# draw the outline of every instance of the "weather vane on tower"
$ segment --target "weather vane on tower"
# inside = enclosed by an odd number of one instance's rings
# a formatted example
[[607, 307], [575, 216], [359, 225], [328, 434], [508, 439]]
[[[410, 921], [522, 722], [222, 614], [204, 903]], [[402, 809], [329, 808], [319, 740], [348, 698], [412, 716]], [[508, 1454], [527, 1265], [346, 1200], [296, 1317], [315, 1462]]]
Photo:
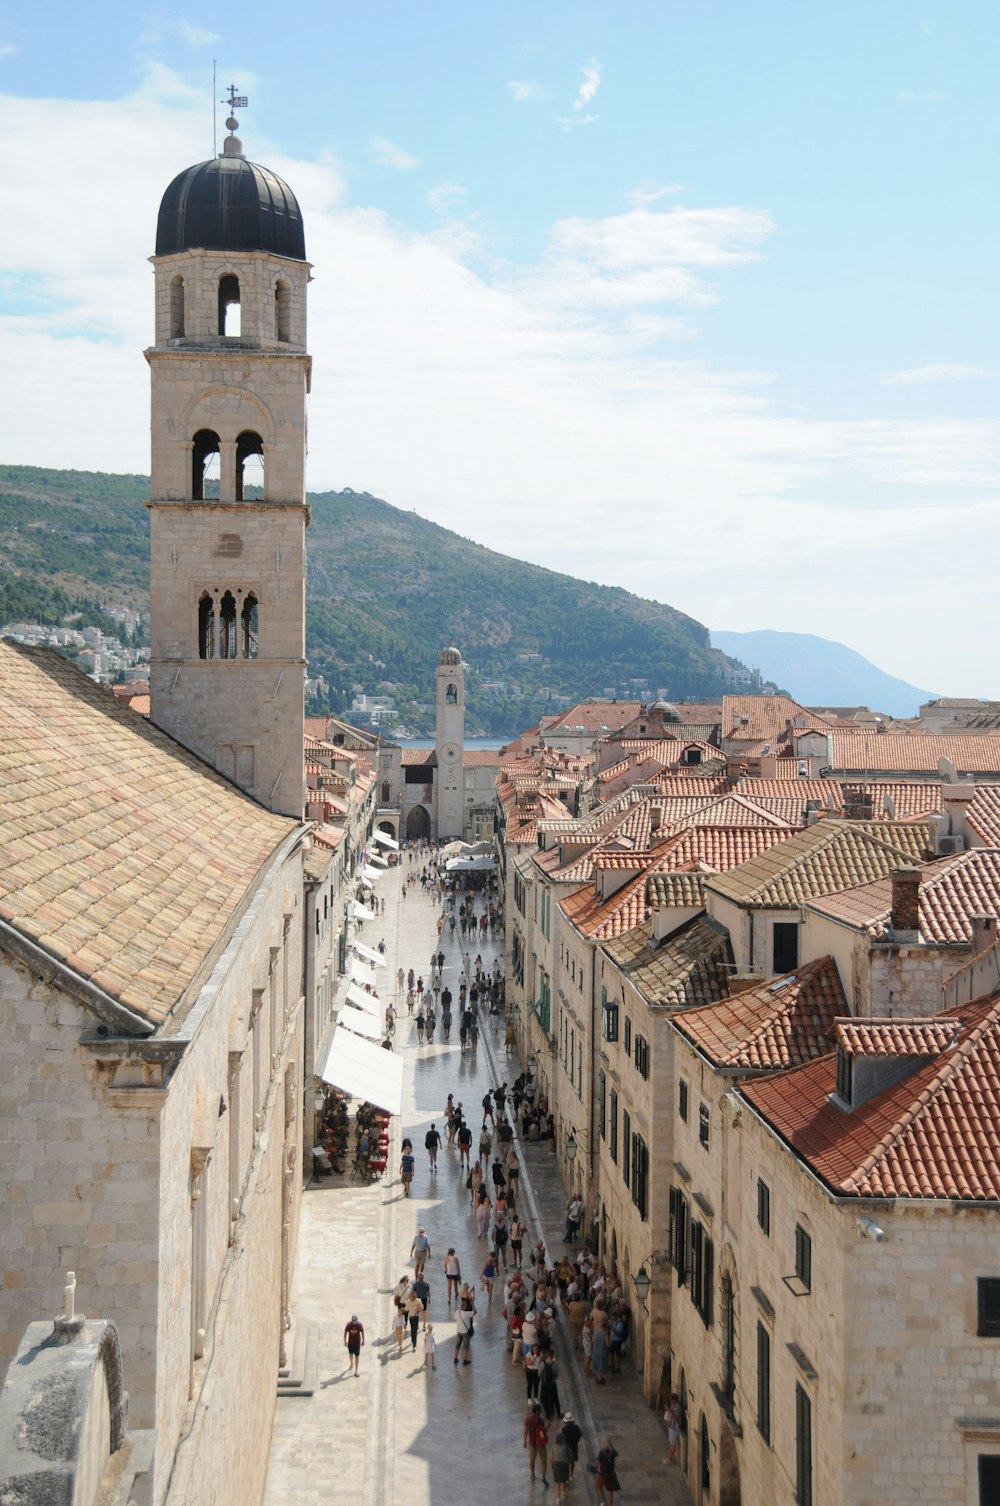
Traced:
[[230, 84], [228, 99], [224, 99], [220, 102], [229, 105], [230, 114], [225, 123], [227, 130], [234, 134], [240, 123], [235, 117], [236, 108], [243, 109], [248, 108], [248, 97], [237, 93], [235, 84]]

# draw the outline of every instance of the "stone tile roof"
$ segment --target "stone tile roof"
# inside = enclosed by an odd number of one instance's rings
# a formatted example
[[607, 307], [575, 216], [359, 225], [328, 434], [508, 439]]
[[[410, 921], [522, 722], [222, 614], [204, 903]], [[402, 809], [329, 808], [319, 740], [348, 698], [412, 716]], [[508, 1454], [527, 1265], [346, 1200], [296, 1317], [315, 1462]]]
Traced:
[[716, 1002], [728, 995], [734, 960], [727, 934], [702, 917], [696, 917], [658, 946], [651, 945], [651, 925], [647, 921], [604, 945], [603, 950], [608, 959], [616, 964], [651, 1005], [685, 1009]]
[[732, 871], [708, 877], [707, 889], [739, 904], [787, 908], [888, 875], [896, 867], [921, 861], [928, 851], [929, 834], [926, 827], [901, 823], [865, 823], [823, 820], [801, 832], [793, 833], [786, 841]]
[[962, 1027], [957, 1019], [889, 1018], [868, 1017], [863, 1019], [839, 1018], [833, 1030], [833, 1042], [850, 1055], [898, 1057], [903, 1056], [931, 1057], [938, 1056], [950, 1047]]
[[[973, 915], [1000, 916], [1000, 850], [974, 849], [923, 865], [919, 899], [919, 933], [922, 941], [938, 944], [955, 944], [971, 940]], [[887, 877], [809, 904], [811, 910], [879, 938], [889, 930], [892, 895], [891, 879]]]
[[[793, 829], [792, 825], [799, 826], [805, 825], [804, 820], [791, 823], [751, 799], [739, 794], [725, 794], [715, 798], [708, 803], [698, 805], [696, 809], [677, 818], [689, 825], [709, 825], [715, 827], [757, 826]], [[657, 801], [657, 806], [662, 810], [664, 823], [671, 821], [670, 801]]]
[[308, 878], [319, 881], [323, 879], [327, 873], [333, 860], [333, 852], [328, 848], [319, 847], [315, 845], [304, 854], [303, 864], [304, 870]]
[[742, 1096], [835, 1193], [865, 1197], [1000, 1200], [1000, 999], [988, 997], [935, 1017], [938, 1021], [957, 1020], [960, 1028], [952, 1044], [850, 1112], [831, 1099], [836, 1087], [835, 1055], [741, 1088]]
[[713, 1005], [687, 1012], [674, 1026], [717, 1067], [766, 1072], [791, 1067], [828, 1054], [835, 1020], [848, 1009], [835, 963], [829, 955], [805, 965], [792, 974], [772, 980]]
[[969, 825], [987, 846], [1000, 847], [1000, 786], [979, 786], [967, 810], [966, 817]]
[[720, 827], [693, 825], [680, 831], [670, 844], [667, 852], [657, 852], [657, 866], [666, 869], [687, 869], [697, 867], [715, 872], [722, 872], [737, 868], [789, 839], [793, 834], [792, 828], [780, 826], [767, 827], [745, 826]]
[[647, 879], [647, 904], [650, 909], [665, 907], [692, 907], [704, 908], [704, 874], [693, 872], [652, 873]]
[[401, 749], [401, 767], [427, 765], [436, 766], [436, 751], [432, 748], [415, 748], [410, 747]]
[[132, 712], [54, 651], [0, 644], [0, 842], [4, 857], [0, 879], [0, 916], [26, 936], [151, 1023], [162, 1023], [221, 941], [268, 858], [298, 824], [264, 810], [161, 731]]

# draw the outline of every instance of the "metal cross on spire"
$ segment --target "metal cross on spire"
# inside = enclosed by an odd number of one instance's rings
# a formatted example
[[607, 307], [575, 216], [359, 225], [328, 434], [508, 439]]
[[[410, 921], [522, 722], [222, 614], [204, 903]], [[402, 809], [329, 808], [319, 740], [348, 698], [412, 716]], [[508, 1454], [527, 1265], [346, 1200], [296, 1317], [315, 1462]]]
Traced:
[[229, 85], [229, 95], [228, 99], [223, 99], [221, 102], [229, 105], [230, 113], [233, 114], [237, 108], [244, 109], [248, 107], [248, 97], [237, 93], [235, 84]]

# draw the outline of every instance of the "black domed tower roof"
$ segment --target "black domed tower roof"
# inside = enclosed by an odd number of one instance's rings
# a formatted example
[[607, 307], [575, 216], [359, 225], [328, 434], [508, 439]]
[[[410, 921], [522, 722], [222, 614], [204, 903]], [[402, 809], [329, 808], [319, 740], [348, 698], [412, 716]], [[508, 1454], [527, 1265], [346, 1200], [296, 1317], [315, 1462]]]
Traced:
[[273, 172], [242, 157], [236, 137], [227, 138], [223, 155], [188, 168], [174, 179], [162, 197], [157, 223], [156, 256], [165, 256], [192, 249], [231, 251], [261, 251], [301, 261], [306, 260], [303, 223], [298, 203], [289, 186]]

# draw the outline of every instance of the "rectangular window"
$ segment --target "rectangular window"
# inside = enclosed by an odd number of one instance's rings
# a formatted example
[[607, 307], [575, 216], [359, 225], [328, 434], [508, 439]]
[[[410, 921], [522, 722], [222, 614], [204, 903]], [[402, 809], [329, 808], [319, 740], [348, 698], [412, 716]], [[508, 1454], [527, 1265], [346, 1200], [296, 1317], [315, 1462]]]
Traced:
[[979, 1494], [979, 1506], [995, 1506], [1000, 1499], [1000, 1455], [978, 1455]]
[[606, 1096], [606, 1073], [601, 1069], [598, 1073], [598, 1123], [600, 1138], [605, 1141], [607, 1137]]
[[680, 1119], [686, 1122], [688, 1119], [688, 1085], [685, 1080], [680, 1080], [678, 1087], [678, 1111]]
[[758, 1321], [757, 1328], [757, 1427], [765, 1442], [770, 1443], [771, 1437], [771, 1341], [769, 1331]]
[[996, 1338], [1000, 1336], [1000, 1278], [980, 1278], [977, 1283], [977, 1297], [978, 1317], [977, 1336]]
[[713, 1311], [714, 1256], [713, 1243], [698, 1220], [690, 1220], [690, 1291], [692, 1302], [701, 1316], [706, 1327], [711, 1326]]
[[795, 1405], [796, 1429], [796, 1490], [795, 1499], [799, 1506], [812, 1506], [813, 1499], [812, 1480], [812, 1411], [810, 1398], [800, 1385], [796, 1384]]
[[668, 1197], [668, 1253], [670, 1262], [676, 1271], [678, 1278], [678, 1285], [684, 1285], [687, 1278], [689, 1238], [689, 1206], [687, 1198], [679, 1188], [670, 1186]]
[[612, 1161], [617, 1164], [618, 1156], [618, 1095], [616, 1090], [612, 1089], [610, 1093], [610, 1117], [609, 1148]]
[[583, 1084], [584, 1077], [583, 1074], [583, 1048], [581, 1043], [578, 1047], [578, 1065], [577, 1086], [578, 1098], [582, 1100]]
[[619, 1037], [619, 1007], [617, 1003], [605, 1001], [602, 1006], [602, 1030], [603, 1038], [607, 1041], [617, 1041]]
[[757, 1184], [757, 1223], [765, 1235], [770, 1235], [770, 1190], [768, 1184], [758, 1177]]
[[795, 1273], [802, 1282], [808, 1292], [811, 1288], [811, 1236], [797, 1224], [795, 1234]]
[[634, 1134], [632, 1138], [632, 1198], [641, 1216], [644, 1220], [647, 1215], [648, 1159], [648, 1150], [642, 1135]]
[[622, 1118], [622, 1175], [626, 1187], [630, 1187], [631, 1175], [631, 1116], [628, 1110], [624, 1110]]
[[775, 922], [772, 927], [772, 943], [773, 973], [778, 975], [794, 971], [798, 966], [798, 925], [794, 922]]
[[635, 1039], [635, 1050], [634, 1055], [636, 1068], [644, 1080], [648, 1080], [649, 1072], [649, 1049], [647, 1040], [642, 1035], [637, 1035]]
[[632, 1023], [630, 1017], [626, 1016], [624, 1022], [623, 1044], [626, 1055], [631, 1055], [632, 1031]]
[[710, 1140], [710, 1111], [708, 1105], [701, 1103], [699, 1109], [699, 1142], [706, 1149], [708, 1149]]
[[569, 1033], [569, 1074], [571, 1083], [575, 1085], [575, 1063], [576, 1059], [575, 1042], [575, 1030], [571, 1029]]

